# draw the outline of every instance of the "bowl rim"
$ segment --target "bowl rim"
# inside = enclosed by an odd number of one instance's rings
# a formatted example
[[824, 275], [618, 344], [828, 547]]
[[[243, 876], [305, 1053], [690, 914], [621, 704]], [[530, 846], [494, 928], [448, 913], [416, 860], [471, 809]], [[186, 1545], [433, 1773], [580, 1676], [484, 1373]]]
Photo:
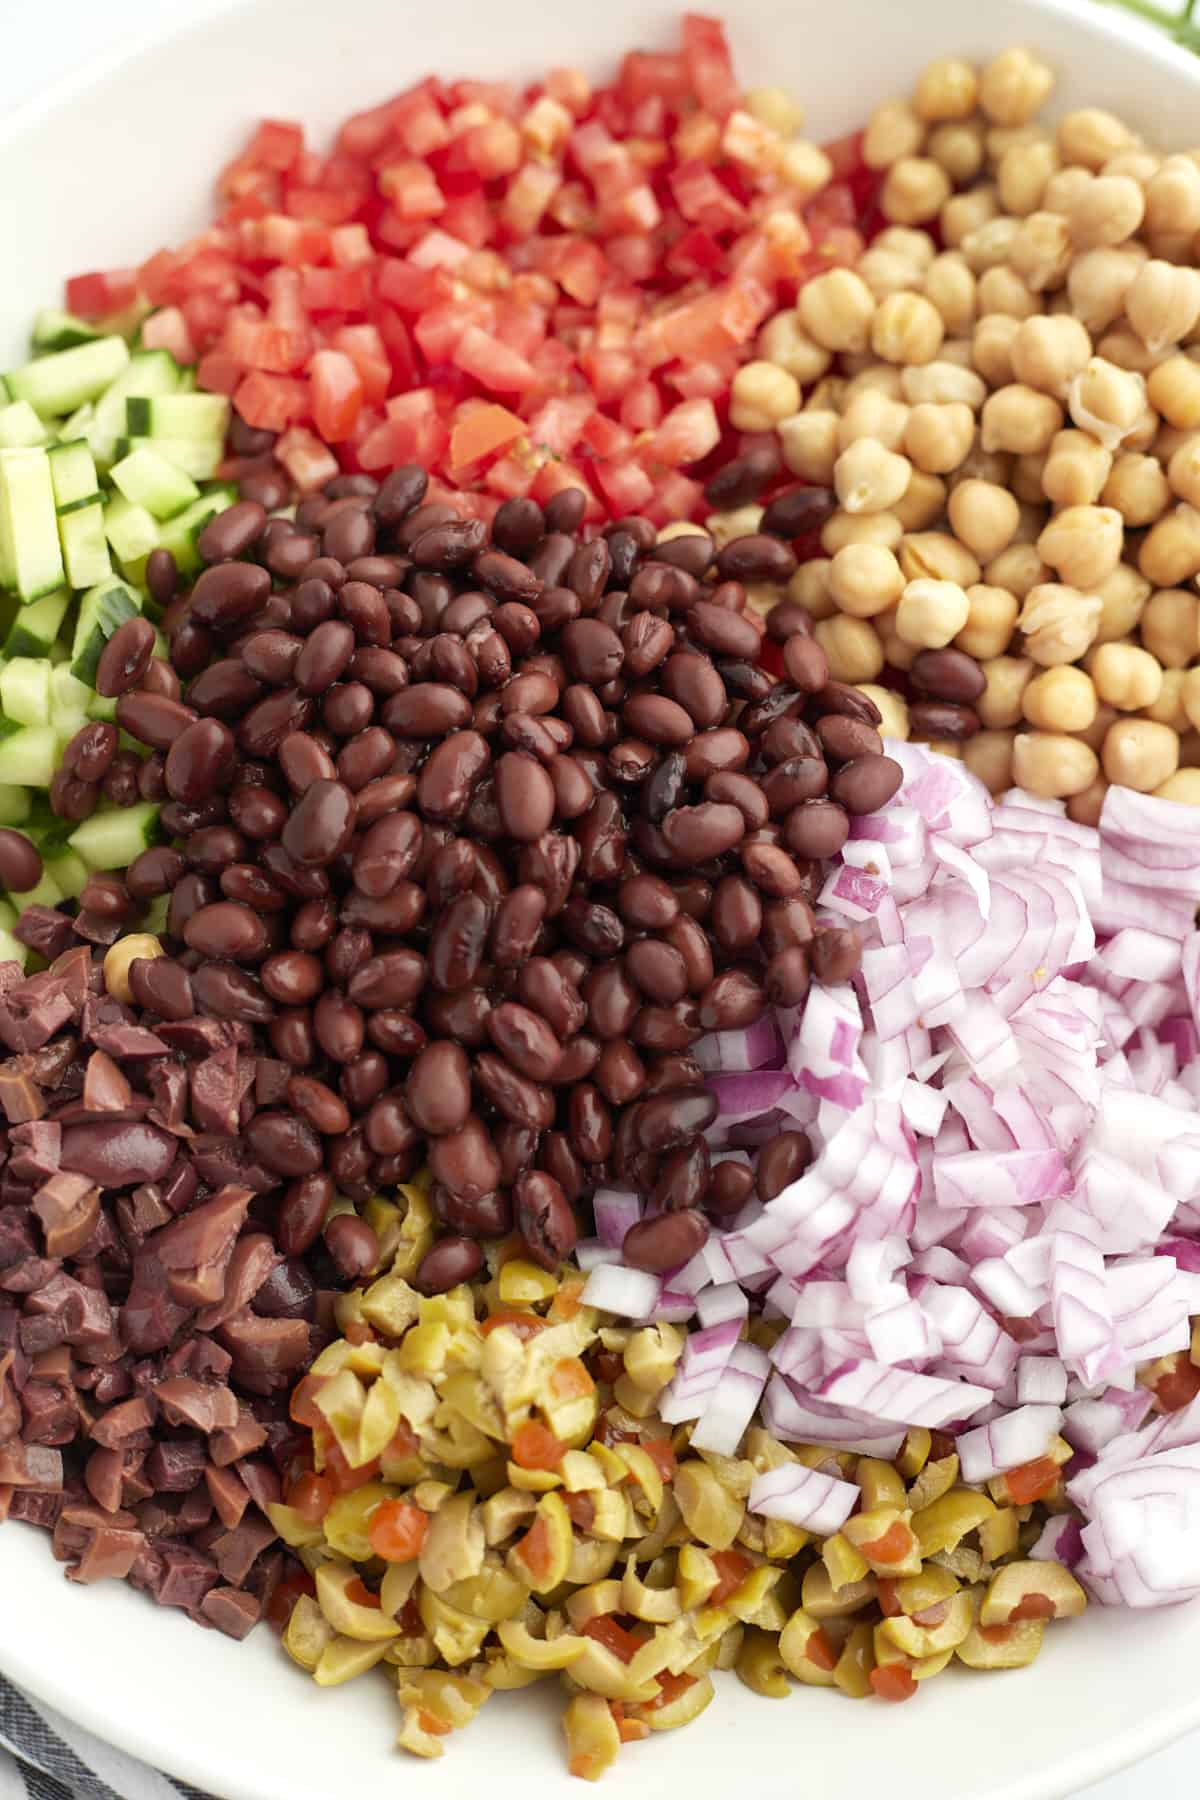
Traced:
[[[231, 24], [257, 10], [262, 0], [202, 0], [202, 11], [180, 24], [165, 6], [152, 24], [132, 31], [19, 104], [0, 121], [0, 154], [24, 133], [69, 106], [73, 100], [141, 58], [169, 45], [185, 50], [190, 39], [206, 37], [220, 20]], [[165, 1741], [133, 1713], [116, 1720], [84, 1691], [55, 1683], [53, 1669], [40, 1662], [24, 1663], [19, 1640], [0, 1647], [0, 1672], [42, 1704], [105, 1743], [204, 1791], [213, 1771], [201, 1753], [192, 1753], [191, 1742]], [[1200, 1686], [1192, 1699], [1159, 1714], [1150, 1713], [1112, 1737], [1099, 1736], [1093, 1745], [1068, 1753], [1063, 1760], [978, 1796], [980, 1800], [1064, 1800], [1156, 1753], [1200, 1726]], [[1200, 101], [1200, 54], [1187, 50], [1151, 21], [1103, 0], [1021, 0], [1030, 11], [1077, 23], [1088, 36], [1099, 38], [1193, 85]], [[718, 12], [736, 13], [736, 0], [712, 0]], [[299, 8], [321, 4], [321, 0], [293, 0]], [[969, 15], [963, 20], [966, 31], [978, 21]]]

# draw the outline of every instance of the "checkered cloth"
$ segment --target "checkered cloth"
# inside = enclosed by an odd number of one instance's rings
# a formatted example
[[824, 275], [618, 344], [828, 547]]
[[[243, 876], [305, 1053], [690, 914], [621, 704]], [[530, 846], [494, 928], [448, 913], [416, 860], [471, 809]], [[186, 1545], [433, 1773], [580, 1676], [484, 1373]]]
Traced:
[[31, 1698], [0, 1676], [0, 1800], [181, 1800], [217, 1800], [186, 1784], [162, 1775], [70, 1722], [55, 1710]]

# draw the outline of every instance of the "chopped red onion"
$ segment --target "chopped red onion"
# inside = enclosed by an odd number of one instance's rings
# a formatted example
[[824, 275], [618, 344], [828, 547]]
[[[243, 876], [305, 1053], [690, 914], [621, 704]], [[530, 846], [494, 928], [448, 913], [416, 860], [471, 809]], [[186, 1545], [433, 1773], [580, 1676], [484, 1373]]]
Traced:
[[785, 1521], [824, 1537], [839, 1531], [861, 1499], [861, 1491], [856, 1484], [840, 1480], [798, 1463], [788, 1463], [756, 1476], [751, 1486], [747, 1504], [750, 1511], [765, 1517]]
[[1045, 1455], [1062, 1419], [1061, 1408], [1051, 1405], [1024, 1405], [976, 1429], [960, 1434], [956, 1443], [963, 1480], [979, 1483]]

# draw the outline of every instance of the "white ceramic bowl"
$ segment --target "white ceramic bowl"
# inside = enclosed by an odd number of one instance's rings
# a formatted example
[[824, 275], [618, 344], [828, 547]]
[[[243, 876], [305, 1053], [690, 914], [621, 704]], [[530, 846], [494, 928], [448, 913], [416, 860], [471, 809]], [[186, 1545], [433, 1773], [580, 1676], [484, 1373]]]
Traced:
[[[258, 115], [297, 116], [319, 132], [427, 71], [523, 76], [565, 62], [603, 74], [629, 45], [671, 41], [673, 0], [440, 0], [418, 7], [409, 0], [263, 0], [172, 35], [72, 82], [0, 128], [6, 245], [0, 353], [19, 356], [33, 308], [56, 300], [65, 273], [132, 262], [201, 225], [214, 173]], [[536, 1691], [497, 1697], [433, 1767], [402, 1758], [391, 1748], [399, 1713], [383, 1676], [322, 1692], [289, 1664], [265, 1629], [240, 1648], [116, 1585], [85, 1593], [64, 1581], [42, 1538], [14, 1525], [0, 1532], [0, 1666], [17, 1681], [100, 1735], [228, 1800], [329, 1800], [330, 1795], [486, 1791], [489, 1800], [579, 1791], [563, 1770], [556, 1704]], [[729, 1677], [705, 1717], [684, 1732], [630, 1749], [609, 1783], [626, 1800], [652, 1800], [673, 1785], [690, 1800], [721, 1800], [741, 1788], [768, 1795], [840, 1792], [854, 1800], [1044, 1800], [1074, 1792], [1200, 1723], [1200, 1606], [1156, 1614], [1101, 1613], [1052, 1630], [1036, 1668], [1002, 1677], [953, 1672], [903, 1708], [851, 1707], [838, 1695], [801, 1689], [782, 1707], [756, 1699]], [[862, 121], [875, 101], [905, 88], [927, 58], [950, 50], [982, 57], [1016, 41], [1038, 47], [1059, 71], [1058, 106], [1109, 105], [1155, 140], [1180, 148], [1196, 141], [1200, 64], [1116, 14], [1066, 0], [739, 0], [730, 5], [739, 67], [748, 80], [781, 82], [803, 99], [816, 137], [838, 135]]]

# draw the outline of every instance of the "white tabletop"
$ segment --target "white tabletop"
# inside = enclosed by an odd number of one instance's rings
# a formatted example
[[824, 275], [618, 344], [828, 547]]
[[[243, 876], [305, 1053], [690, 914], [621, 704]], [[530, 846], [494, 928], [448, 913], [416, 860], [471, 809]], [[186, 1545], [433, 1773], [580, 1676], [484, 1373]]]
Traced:
[[[0, 110], [4, 110], [97, 58], [109, 56], [140, 33], [161, 29], [163, 0], [106, 0], [102, 7], [93, 0], [57, 0], [52, 7], [25, 4], [5, 9], [4, 51], [0, 59]], [[1086, 1800], [1194, 1800], [1200, 1768], [1200, 1732], [1129, 1770], [1087, 1790]], [[216, 9], [221, 0], [168, 0], [172, 10], [182, 23]], [[64, 234], [63, 273], [72, 269], [69, 241]], [[60, 296], [47, 293], [46, 303], [56, 303]], [[270, 108], [264, 95], [264, 111]]]

